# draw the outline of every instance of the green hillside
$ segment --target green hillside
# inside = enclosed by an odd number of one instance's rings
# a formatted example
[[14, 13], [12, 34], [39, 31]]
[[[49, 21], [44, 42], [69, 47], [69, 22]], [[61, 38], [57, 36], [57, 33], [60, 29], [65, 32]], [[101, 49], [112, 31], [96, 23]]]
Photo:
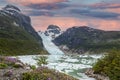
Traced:
[[48, 53], [44, 50], [42, 45], [40, 45], [38, 40], [35, 39], [37, 38], [35, 38], [29, 33], [21, 27], [19, 27], [19, 26], [15, 24], [14, 20], [7, 16], [4, 16], [0, 15], [0, 55], [16, 55], [31, 54], [44, 54]]
[[93, 68], [95, 72], [93, 73], [99, 74], [106, 75], [104, 76], [109, 76], [110, 80], [120, 80], [120, 51], [114, 50], [110, 52], [108, 52], [110, 53], [106, 55], [106, 56], [99, 60], [98, 61], [94, 66]]

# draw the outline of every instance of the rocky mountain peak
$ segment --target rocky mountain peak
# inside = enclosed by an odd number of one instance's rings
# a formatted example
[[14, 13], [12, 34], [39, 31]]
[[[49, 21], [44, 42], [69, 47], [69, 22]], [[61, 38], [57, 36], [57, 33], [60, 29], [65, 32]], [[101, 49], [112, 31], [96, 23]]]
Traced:
[[53, 38], [54, 38], [60, 35], [61, 34], [61, 30], [58, 26], [54, 25], [49, 25], [46, 31], [45, 30], [45, 35], [48, 36], [52, 37]]
[[10, 5], [6, 5], [3, 9], [4, 10], [10, 11], [13, 10], [11, 11], [21, 12], [21, 10], [17, 7], [13, 5], [9, 4]]
[[47, 30], [50, 29], [54, 29], [61, 30], [58, 26], [54, 25], [49, 25], [47, 29]]

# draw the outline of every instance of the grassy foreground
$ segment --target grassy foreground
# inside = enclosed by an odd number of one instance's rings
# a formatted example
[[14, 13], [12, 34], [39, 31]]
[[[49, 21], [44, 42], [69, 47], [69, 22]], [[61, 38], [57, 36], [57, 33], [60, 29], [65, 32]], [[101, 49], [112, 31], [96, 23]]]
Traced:
[[52, 69], [49, 69], [46, 67], [41, 66], [37, 68], [34, 66], [24, 64], [19, 60], [15, 58], [6, 57], [0, 56], [0, 79], [3, 80], [79, 80], [77, 79], [76, 79], [63, 73], [61, 73]]

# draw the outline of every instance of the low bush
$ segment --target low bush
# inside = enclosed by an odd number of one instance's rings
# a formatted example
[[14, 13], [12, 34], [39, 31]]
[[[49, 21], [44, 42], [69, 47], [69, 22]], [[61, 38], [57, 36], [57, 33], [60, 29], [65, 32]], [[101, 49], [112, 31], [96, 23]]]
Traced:
[[104, 75], [109, 76], [110, 80], [120, 80], [120, 51], [114, 50], [110, 52], [108, 52], [110, 53], [106, 55], [106, 56], [99, 60], [98, 61], [94, 66], [93, 68], [95, 71], [95, 73], [103, 74]]
[[8, 65], [4, 63], [0, 63], [0, 69], [3, 69], [8, 67]]
[[79, 80], [72, 77], [62, 73], [57, 72], [54, 70], [49, 69], [45, 67], [40, 67], [35, 70], [31, 72], [23, 73], [22, 78], [22, 80]]

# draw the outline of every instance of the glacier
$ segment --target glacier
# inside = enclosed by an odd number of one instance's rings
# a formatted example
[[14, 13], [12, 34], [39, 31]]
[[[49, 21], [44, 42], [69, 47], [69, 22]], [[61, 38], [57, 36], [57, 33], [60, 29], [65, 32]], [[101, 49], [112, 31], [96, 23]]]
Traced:
[[43, 66], [46, 66], [51, 69], [54, 69], [58, 71], [69, 75], [81, 80], [96, 80], [93, 78], [87, 77], [84, 73], [84, 71], [88, 68], [92, 68], [93, 65], [97, 60], [98, 59], [102, 57], [102, 55], [86, 55], [88, 54], [80, 55], [68, 55], [63, 53], [65, 52], [63, 52], [52, 42], [52, 38], [50, 36], [46, 36], [43, 32], [39, 32], [39, 34], [41, 37], [43, 41], [43, 44], [46, 49], [50, 54], [51, 55], [34, 55], [18, 56], [18, 58], [24, 63], [26, 63], [32, 65], [36, 65], [38, 67], [37, 63], [34, 59], [35, 57], [42, 56], [46, 56], [47, 58], [48, 64]]

